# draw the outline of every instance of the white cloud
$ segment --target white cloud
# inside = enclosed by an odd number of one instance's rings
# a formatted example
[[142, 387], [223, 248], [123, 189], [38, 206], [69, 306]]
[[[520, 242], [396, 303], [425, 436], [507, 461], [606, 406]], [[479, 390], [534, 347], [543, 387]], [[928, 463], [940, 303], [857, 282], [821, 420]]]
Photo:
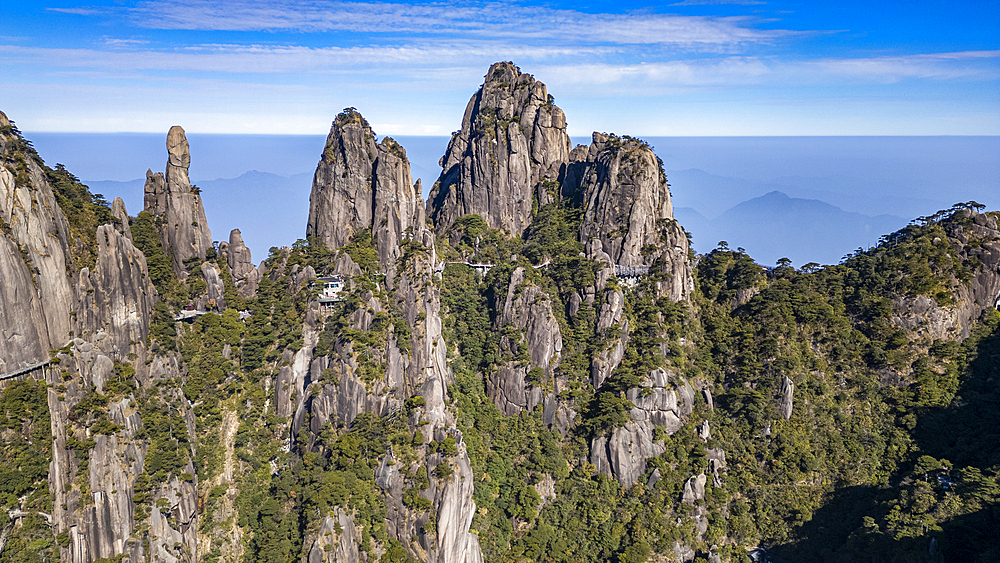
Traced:
[[[567, 43], [654, 44], [690, 47], [766, 42], [795, 33], [787, 30], [763, 30], [753, 27], [758, 20], [742, 17], [685, 16], [638, 12], [621, 14], [593, 13], [525, 5], [514, 2], [494, 2], [475, 4], [453, 1], [419, 4], [301, 0], [242, 1], [228, 0], [152, 0], [138, 3], [132, 8], [107, 8], [102, 12], [109, 17], [128, 17], [141, 27], [170, 30], [254, 31], [282, 31], [415, 34], [419, 36], [446, 35], [462, 37], [529, 38]], [[59, 9], [60, 11], [90, 15], [100, 12], [96, 8]]]
[[149, 40], [131, 39], [117, 38], [105, 36], [102, 39], [105, 45], [111, 48], [129, 48], [149, 44]]
[[103, 9], [95, 7], [60, 8], [45, 7], [46, 11], [75, 15], [100, 15], [107, 12]]
[[871, 58], [839, 59], [823, 59], [803, 64], [802, 67], [820, 74], [860, 79], [869, 79], [877, 82], [890, 83], [909, 78], [944, 80], [948, 79], [977, 78], [993, 79], [1000, 78], [1000, 50], [992, 51], [971, 51]]
[[462, 43], [447, 43], [443, 42], [394, 46], [344, 47], [315, 48], [293, 45], [198, 45], [170, 51], [145, 50], [109, 51], [90, 49], [57, 49], [0, 45], [7, 63], [35, 64], [47, 69], [78, 68], [113, 71], [117, 73], [152, 71], [199, 71], [235, 74], [287, 74], [307, 72], [327, 73], [344, 71], [373, 72], [373, 66], [378, 66], [383, 74], [387, 66], [405, 76], [429, 66], [447, 71], [454, 65], [506, 58], [533, 60], [580, 58], [608, 53], [609, 49], [603, 47], [583, 48], [522, 46], [509, 47], [486, 41], [470, 41]]
[[887, 84], [909, 79], [936, 80], [995, 80], [1000, 78], [1000, 51], [969, 51], [962, 52], [869, 58], [835, 58], [790, 62], [769, 58], [731, 56], [634, 64], [595, 63], [546, 65], [534, 70], [549, 77], [549, 87], [555, 91], [591, 91], [598, 85], [602, 94], [613, 95], [624, 93], [656, 96], [694, 89], [722, 89], [745, 86], [773, 86], [842, 85], [849, 83]]

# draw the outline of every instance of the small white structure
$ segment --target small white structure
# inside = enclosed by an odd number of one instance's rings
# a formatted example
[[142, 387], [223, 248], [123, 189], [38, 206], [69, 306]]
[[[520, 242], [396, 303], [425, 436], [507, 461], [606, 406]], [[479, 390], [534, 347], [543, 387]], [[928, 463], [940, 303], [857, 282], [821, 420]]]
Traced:
[[342, 276], [338, 275], [332, 275], [334, 276], [320, 277], [315, 280], [314, 284], [320, 284], [321, 291], [318, 297], [321, 309], [326, 312], [332, 309], [334, 303], [343, 301], [342, 293], [345, 286], [345, 282]]
[[635, 287], [639, 282], [641, 277], [648, 275], [651, 266], [645, 265], [628, 266], [614, 265], [615, 275], [623, 284], [629, 287]]

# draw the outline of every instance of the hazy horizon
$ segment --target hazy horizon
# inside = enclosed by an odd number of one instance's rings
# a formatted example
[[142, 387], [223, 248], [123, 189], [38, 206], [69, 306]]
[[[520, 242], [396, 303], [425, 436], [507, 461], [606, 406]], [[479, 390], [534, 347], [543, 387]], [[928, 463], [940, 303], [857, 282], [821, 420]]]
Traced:
[[[677, 218], [693, 235], [695, 250], [707, 253], [722, 239], [733, 248], [743, 247], [760, 263], [769, 264], [786, 255], [799, 265], [807, 262], [834, 263], [857, 248], [874, 245], [880, 236], [901, 227], [918, 216], [927, 215], [961, 201], [974, 200], [1000, 210], [1000, 136], [699, 136], [695, 137], [644, 137], [664, 162]], [[325, 135], [234, 135], [189, 133], [192, 157], [190, 171], [192, 182], [200, 186], [213, 238], [227, 241], [231, 229], [239, 227], [256, 263], [264, 259], [270, 247], [290, 244], [305, 235], [312, 176], [325, 143]], [[162, 171], [166, 160], [165, 133], [24, 133], [50, 166], [60, 163], [105, 198], [121, 197], [133, 217], [142, 209], [142, 187], [146, 170]], [[449, 136], [393, 136], [406, 149], [414, 182], [420, 178], [425, 196], [440, 173], [438, 161], [445, 152]], [[573, 144], [590, 142], [589, 137], [572, 137]]]

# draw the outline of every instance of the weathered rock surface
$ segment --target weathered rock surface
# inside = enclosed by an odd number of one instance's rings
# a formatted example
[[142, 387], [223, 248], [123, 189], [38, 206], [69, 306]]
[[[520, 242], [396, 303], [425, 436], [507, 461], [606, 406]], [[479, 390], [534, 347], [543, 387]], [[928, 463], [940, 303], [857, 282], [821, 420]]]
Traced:
[[337, 116], [331, 128], [323, 155], [315, 173], [310, 200], [310, 211], [306, 234], [316, 238], [330, 249], [338, 249], [348, 244], [353, 236], [361, 230], [369, 229], [374, 237], [383, 271], [388, 273], [401, 253], [399, 246], [405, 234], [421, 226], [423, 204], [412, 182], [409, 163], [404, 149], [389, 137], [376, 145], [375, 133], [359, 112], [350, 108]]
[[226, 309], [224, 294], [224, 283], [221, 278], [217, 267], [213, 264], [208, 262], [203, 262], [200, 268], [202, 276], [206, 283], [206, 294], [205, 309], [222, 312]]
[[119, 197], [114, 197], [111, 210], [115, 221], [114, 227], [121, 231], [124, 236], [131, 241], [133, 241], [130, 225], [129, 217], [123, 200]]
[[600, 389], [606, 380], [623, 359], [629, 338], [630, 325], [627, 317], [623, 314], [624, 310], [625, 298], [622, 289], [606, 289], [604, 302], [598, 311], [596, 323], [597, 333], [606, 339], [604, 346], [591, 360], [591, 380], [595, 389]]
[[[9, 247], [3, 254], [27, 265], [37, 297], [29, 301], [25, 292], [19, 294], [20, 300], [3, 302], [8, 318], [23, 317], [23, 322], [13, 321], [27, 329], [26, 322], [33, 325], [33, 333], [42, 338], [40, 345], [45, 350], [65, 344], [71, 337], [72, 326], [70, 316], [73, 294], [71, 282], [67, 274], [73, 271], [73, 261], [69, 251], [70, 245], [69, 228], [65, 217], [58, 205], [41, 163], [20, 137], [11, 132], [0, 134], [0, 235], [5, 238], [19, 251], [12, 255]], [[8, 263], [3, 269], [12, 273], [11, 282], [23, 287], [23, 275], [13, 274], [21, 267]], [[15, 353], [6, 363], [14, 364], [33, 356], [29, 352]], [[44, 323], [39, 324], [37, 314], [40, 309]]]
[[793, 407], [794, 389], [794, 383], [787, 376], [783, 376], [782, 382], [779, 395], [778, 406], [778, 411], [781, 416], [787, 420], [791, 417]]
[[530, 224], [533, 194], [537, 194], [539, 206], [558, 198], [558, 185], [569, 158], [570, 140], [566, 132], [566, 121], [562, 110], [553, 104], [544, 85], [508, 61], [491, 66], [481, 87], [467, 105], [461, 130], [454, 133], [441, 163], [444, 171], [428, 196], [428, 215], [433, 221], [437, 232], [444, 233], [459, 217], [477, 213], [492, 227], [519, 235]]
[[704, 499], [705, 495], [705, 488], [707, 481], [705, 474], [699, 474], [688, 479], [685, 483], [682, 495], [682, 500], [685, 504], [694, 505], [696, 501]]
[[562, 187], [563, 194], [582, 200], [584, 215], [580, 231], [581, 242], [599, 239], [614, 266], [651, 266], [651, 272], [660, 273], [658, 293], [676, 301], [683, 299], [693, 291], [693, 280], [686, 235], [674, 219], [669, 187], [659, 160], [647, 144], [634, 138], [594, 133], [592, 143], [586, 153], [575, 149], [573, 162]]
[[[318, 322], [311, 308], [304, 327], [305, 346], [279, 374], [276, 391], [276, 414], [294, 411], [293, 435], [308, 421], [312, 441], [328, 422], [335, 427], [349, 426], [360, 413], [369, 412], [384, 416], [400, 411], [404, 400], [418, 395], [424, 404], [416, 409], [407, 422], [414, 432], [418, 427], [427, 440], [442, 441], [449, 437], [456, 439], [457, 455], [446, 458], [425, 445], [417, 445], [417, 458], [410, 470], [414, 472], [422, 465], [429, 475], [439, 463], [450, 463], [454, 472], [446, 479], [434, 479], [421, 496], [431, 502], [436, 527], [429, 533], [423, 529], [432, 516], [426, 511], [414, 511], [402, 503], [403, 481], [389, 454], [376, 472], [376, 483], [386, 491], [387, 523], [390, 534], [401, 542], [413, 558], [442, 563], [477, 563], [482, 560], [476, 536], [468, 531], [475, 511], [471, 465], [453, 416], [446, 403], [447, 386], [452, 380], [442, 333], [439, 287], [432, 282], [437, 259], [433, 234], [425, 227], [420, 207], [414, 208], [412, 225], [392, 219], [395, 213], [408, 208], [399, 201], [410, 197], [404, 192], [387, 198], [382, 179], [372, 179], [366, 193], [363, 183], [355, 185], [360, 194], [369, 194], [372, 186], [380, 186], [371, 200], [385, 221], [375, 218], [373, 223], [355, 222], [356, 228], [371, 228], [382, 258], [396, 277], [388, 293], [377, 298], [371, 291], [359, 295], [363, 304], [348, 317], [351, 330], [371, 331], [376, 317], [390, 308], [402, 317], [409, 329], [409, 343], [400, 343], [393, 327], [389, 327], [383, 346], [365, 349], [365, 361], [384, 367], [384, 378], [362, 380], [355, 343], [344, 338], [334, 344], [332, 354], [308, 360], [307, 377], [299, 377], [299, 354], [309, 351], [303, 359], [311, 358]], [[338, 181], [328, 185], [318, 180], [337, 170], [330, 179], [354, 174], [344, 166], [361, 158], [348, 147], [350, 139], [363, 139], [367, 123], [349, 122], [347, 114], [340, 115], [327, 145], [336, 148], [337, 159], [325, 157], [319, 165], [312, 203], [311, 228], [322, 227], [331, 215], [350, 217], [359, 212], [351, 202], [325, 200], [328, 187], [345, 188], [346, 184]], [[387, 182], [399, 184], [400, 178], [410, 176], [404, 155], [380, 154], [371, 163], [376, 173], [380, 165], [390, 172]], [[345, 254], [340, 255], [334, 270], [350, 275], [362, 275], [359, 267]], [[401, 237], [410, 238], [412, 251], [404, 263], [395, 264]], [[331, 242], [350, 235], [331, 226], [327, 233]], [[307, 380], [319, 385], [319, 392], [308, 398], [305, 387]], [[391, 144], [385, 142], [374, 149], [394, 152]], [[306, 397], [293, 406], [292, 396]], [[319, 213], [322, 208], [335, 210]]]
[[[35, 287], [31, 272], [22, 257], [15, 242], [5, 235], [0, 235], [0, 277], [3, 281], [0, 285], [0, 345], [0, 373], [8, 373], [27, 365], [48, 359], [50, 344], [38, 289]], [[0, 169], [1, 176], [5, 169]]]
[[713, 476], [713, 487], [720, 488], [724, 485], [722, 477], [725, 473], [726, 465], [726, 456], [724, 451], [720, 448], [708, 448], [706, 451], [706, 456], [709, 461], [709, 468]]
[[212, 237], [200, 196], [200, 190], [191, 185], [188, 176], [188, 168], [190, 164], [190, 150], [184, 131], [180, 126], [174, 126], [168, 131], [167, 140], [168, 160], [164, 173], [153, 174], [151, 170], [147, 170], [144, 192], [144, 209], [161, 218], [160, 236], [165, 252], [171, 257], [174, 272], [181, 280], [188, 276], [184, 261], [192, 258], [205, 259], [208, 248], [212, 247]]
[[633, 388], [628, 390], [626, 397], [633, 403], [634, 407], [630, 412], [631, 419], [637, 423], [663, 427], [670, 435], [678, 430], [682, 425], [683, 408], [678, 405], [677, 394], [669, 383], [669, 372], [659, 368], [649, 372], [646, 380], [641, 388]]
[[612, 430], [609, 436], [596, 437], [591, 443], [591, 460], [600, 472], [616, 478], [626, 487], [636, 483], [645, 471], [647, 459], [664, 453], [663, 445], [653, 441], [654, 429], [658, 426], [671, 435], [682, 427], [683, 405], [678, 405], [677, 394], [669, 382], [669, 372], [658, 368], [649, 373], [642, 387], [629, 389], [626, 396], [635, 406], [630, 412], [630, 421], [623, 427]]
[[[525, 268], [517, 267], [512, 274], [506, 295], [499, 295], [494, 307], [498, 311], [496, 331], [511, 330], [517, 331], [515, 337], [501, 336], [500, 351], [513, 355], [515, 359], [505, 362], [488, 380], [487, 390], [497, 407], [507, 415], [514, 415], [524, 410], [531, 410], [543, 400], [542, 379], [532, 383], [528, 381], [529, 372], [534, 368], [540, 369], [544, 379], [550, 378], [560, 361], [562, 338], [558, 323], [553, 315], [551, 301], [544, 291], [525, 279]], [[529, 361], [526, 365], [516, 358], [520, 345], [526, 345]]]
[[84, 339], [94, 341], [98, 335], [105, 335], [100, 344], [101, 349], [114, 359], [123, 360], [130, 353], [136, 353], [144, 346], [153, 312], [153, 306], [157, 298], [157, 293], [149, 277], [145, 256], [133, 246], [131, 240], [110, 225], [104, 225], [97, 228], [98, 253], [94, 271], [85, 268], [80, 271], [77, 283], [77, 334]]
[[360, 559], [358, 546], [360, 534], [355, 525], [353, 516], [345, 512], [340, 506], [334, 508], [333, 515], [325, 517], [319, 531], [316, 539], [308, 553], [308, 563], [358, 563]]
[[946, 223], [948, 242], [961, 260], [976, 264], [967, 283], [958, 283], [953, 304], [941, 306], [933, 298], [922, 295], [911, 297], [896, 297], [893, 302], [893, 322], [898, 326], [913, 333], [915, 338], [928, 337], [933, 340], [944, 339], [961, 341], [969, 336], [973, 325], [986, 310], [1000, 306], [1000, 227], [996, 216], [977, 213], [971, 210], [961, 210], [960, 215], [966, 224], [959, 221]]
[[233, 229], [230, 234], [229, 242], [220, 242], [220, 252], [226, 260], [235, 286], [239, 295], [244, 298], [251, 298], [255, 295], [262, 275], [253, 264], [250, 249], [245, 246], [239, 229]]
[[628, 421], [624, 427], [615, 429], [610, 436], [601, 436], [594, 439], [591, 444], [591, 461], [601, 473], [614, 477], [625, 486], [629, 487], [637, 482], [645, 469], [645, 463], [648, 458], [662, 454], [664, 450], [663, 445], [653, 441], [652, 425]]

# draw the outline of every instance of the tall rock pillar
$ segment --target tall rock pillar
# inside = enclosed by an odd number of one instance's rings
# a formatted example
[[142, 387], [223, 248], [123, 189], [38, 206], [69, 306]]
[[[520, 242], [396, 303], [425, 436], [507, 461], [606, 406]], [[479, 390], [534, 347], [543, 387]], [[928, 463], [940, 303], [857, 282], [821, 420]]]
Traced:
[[185, 261], [194, 258], [205, 259], [207, 249], [212, 246], [212, 238], [198, 188], [191, 185], [188, 176], [190, 161], [190, 149], [184, 130], [179, 126], [172, 126], [168, 133], [166, 142], [168, 157], [165, 173], [153, 173], [148, 169], [144, 192], [144, 209], [159, 217], [162, 222], [160, 229], [161, 242], [166, 253], [171, 256], [174, 273], [182, 280], [188, 276]]

